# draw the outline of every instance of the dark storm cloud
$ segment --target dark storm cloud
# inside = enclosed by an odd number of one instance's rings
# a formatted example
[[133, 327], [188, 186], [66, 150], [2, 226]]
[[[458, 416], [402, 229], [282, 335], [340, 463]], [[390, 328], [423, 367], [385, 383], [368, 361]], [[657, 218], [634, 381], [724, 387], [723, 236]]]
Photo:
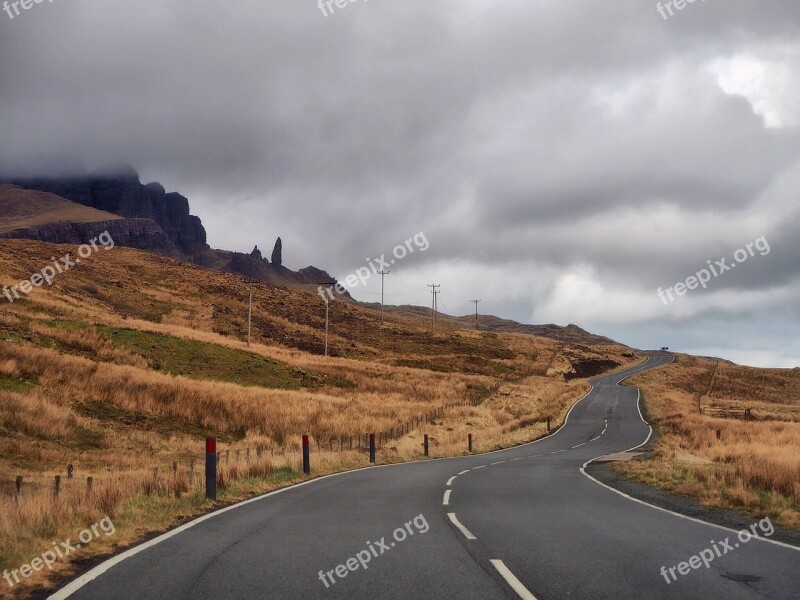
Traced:
[[[514, 280], [509, 297], [493, 311], [517, 319], [573, 320], [633, 340], [669, 321], [691, 329], [709, 311], [743, 312], [726, 294], [772, 291], [777, 298], [798, 278], [797, 211], [800, 182], [789, 175], [800, 158], [800, 142], [789, 91], [767, 90], [788, 124], [768, 128], [754, 98], [727, 94], [718, 83], [713, 64], [743, 55], [781, 62], [800, 73], [800, 4], [794, 1], [711, 0], [690, 5], [665, 22], [652, 1], [535, 1], [377, 0], [354, 2], [324, 18], [313, 0], [170, 1], [76, 0], [39, 4], [13, 20], [0, 15], [0, 172], [65, 171], [119, 161], [134, 164], [146, 181], [155, 180], [188, 196], [207, 226], [214, 246], [249, 251], [256, 242], [266, 248], [280, 234], [289, 266], [317, 264], [341, 275], [423, 229], [432, 248], [399, 264], [394, 286], [411, 290], [425, 277], [444, 278], [454, 292], [468, 296], [503, 280]], [[658, 307], [654, 289], [677, 281], [763, 234], [775, 249], [681, 306]], [[612, 297], [629, 308], [606, 318], [594, 311], [598, 298]], [[449, 304], [467, 313], [470, 303], [452, 297]], [[765, 319], [758, 305], [750, 306], [752, 317]]]

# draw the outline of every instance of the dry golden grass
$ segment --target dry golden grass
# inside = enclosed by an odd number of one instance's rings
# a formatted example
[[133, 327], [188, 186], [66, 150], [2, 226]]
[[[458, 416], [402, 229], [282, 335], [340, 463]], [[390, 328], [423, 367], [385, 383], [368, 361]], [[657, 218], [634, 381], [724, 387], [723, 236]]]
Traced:
[[[642, 374], [631, 380], [631, 384], [641, 387], [646, 408], [660, 434], [652, 460], [634, 461], [617, 467], [623, 472], [645, 482], [697, 498], [705, 505], [739, 509], [749, 513], [768, 514], [787, 527], [800, 528], [800, 400], [800, 373], [796, 370], [756, 369], [683, 356], [675, 363], [664, 368]], [[711, 417], [699, 413], [699, 405], [732, 408], [751, 408], [759, 420], [755, 422]]]
[[[15, 568], [48, 548], [53, 539], [64, 539], [109, 514], [118, 532], [87, 549], [88, 554], [111, 551], [173, 524], [177, 515], [196, 515], [208, 510], [200, 485], [204, 435], [217, 435], [222, 456], [219, 479], [221, 501], [233, 501], [303, 479], [300, 467], [300, 435], [311, 434], [314, 475], [368, 465], [362, 435], [379, 433], [378, 462], [388, 463], [422, 458], [422, 435], [430, 434], [432, 458], [467, 453], [467, 432], [474, 435], [474, 451], [485, 451], [529, 441], [544, 435], [547, 416], [560, 425], [570, 405], [587, 391], [585, 380], [567, 382], [557, 373], [544, 374], [558, 355], [566, 370], [596, 368], [600, 360], [623, 366], [639, 360], [623, 346], [592, 347], [576, 346], [526, 335], [477, 332], [446, 325], [431, 339], [424, 321], [391, 314], [382, 328], [378, 311], [337, 301], [333, 309], [332, 344], [336, 357], [321, 356], [325, 313], [314, 293], [265, 286], [258, 290], [254, 310], [254, 343], [246, 349], [242, 335], [246, 330], [246, 287], [240, 278], [118, 247], [61, 276], [51, 289], [36, 289], [23, 301], [0, 304], [0, 568]], [[135, 352], [119, 344], [113, 334], [120, 331], [151, 334], [236, 352], [273, 361], [277, 367], [315, 385], [284, 387], [279, 379], [248, 385], [171, 373], [153, 369], [154, 357], [145, 343]], [[0, 240], [0, 284], [17, 282], [72, 248], [32, 242]], [[15, 594], [29, 594], [33, 585], [53, 582], [40, 573]], [[14, 502], [14, 477], [23, 476], [22, 496]], [[54, 475], [62, 475], [60, 496], [53, 499]], [[66, 480], [66, 464], [75, 466], [75, 479]], [[71, 564], [58, 564], [59, 573], [70, 573]], [[86, 476], [94, 477], [91, 493], [86, 489]], [[425, 419], [435, 409], [442, 409], [435, 418]]]

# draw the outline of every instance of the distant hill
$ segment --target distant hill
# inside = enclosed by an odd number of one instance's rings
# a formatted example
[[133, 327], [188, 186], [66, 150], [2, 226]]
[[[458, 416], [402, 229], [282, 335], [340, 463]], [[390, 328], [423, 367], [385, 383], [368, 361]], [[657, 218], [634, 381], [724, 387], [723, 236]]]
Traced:
[[[479, 330], [498, 333], [517, 333], [537, 336], [571, 344], [600, 345], [618, 344], [609, 338], [593, 334], [573, 324], [562, 326], [553, 324], [541, 325], [525, 324], [491, 315], [478, 315]], [[395, 307], [384, 307], [387, 311], [408, 316], [415, 316], [422, 319], [431, 320], [431, 307], [403, 305]], [[475, 314], [457, 317], [437, 312], [437, 323], [443, 323], [468, 328], [475, 328]]]
[[67, 221], [82, 223], [118, 220], [120, 216], [111, 213], [90, 208], [70, 201], [50, 193], [28, 190], [9, 184], [0, 182], [0, 210], [3, 216], [0, 226], [0, 233], [5, 233], [20, 229], [26, 229], [53, 223]]

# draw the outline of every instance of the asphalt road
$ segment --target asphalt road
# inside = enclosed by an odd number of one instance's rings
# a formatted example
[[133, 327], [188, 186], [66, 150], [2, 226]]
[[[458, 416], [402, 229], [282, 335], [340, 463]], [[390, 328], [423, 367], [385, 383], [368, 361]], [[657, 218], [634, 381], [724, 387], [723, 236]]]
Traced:
[[53, 596], [79, 599], [324, 598], [363, 599], [403, 598], [628, 599], [800, 599], [800, 550], [768, 541], [769, 524], [753, 525], [762, 538], [742, 542], [735, 532], [689, 519], [633, 501], [585, 476], [580, 469], [588, 460], [641, 445], [651, 432], [639, 413], [637, 389], [617, 385], [626, 375], [670, 361], [670, 356], [652, 356], [646, 365], [596, 380], [592, 392], [573, 407], [565, 426], [552, 436], [518, 448], [484, 455], [366, 469], [318, 479], [211, 515], [102, 564]]

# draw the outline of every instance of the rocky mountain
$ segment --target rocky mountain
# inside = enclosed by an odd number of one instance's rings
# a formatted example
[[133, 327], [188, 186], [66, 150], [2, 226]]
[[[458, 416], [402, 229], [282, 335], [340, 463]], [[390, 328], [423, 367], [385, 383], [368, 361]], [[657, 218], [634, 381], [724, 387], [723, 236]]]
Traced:
[[206, 240], [206, 232], [199, 217], [190, 214], [189, 203], [187, 198], [175, 192], [168, 193], [159, 183], [142, 184], [137, 172], [131, 168], [125, 167], [114, 172], [66, 178], [37, 178], [11, 181], [22, 188], [50, 193], [82, 205], [124, 217], [153, 220], [177, 249], [186, 259], [204, 263], [210, 250]]
[[0, 182], [0, 214], [4, 215], [0, 228], [0, 237], [31, 239], [64, 244], [82, 244], [107, 229], [117, 244], [153, 252], [257, 280], [287, 287], [317, 285], [321, 282], [336, 283], [335, 279], [324, 271], [311, 266], [296, 272], [283, 266], [282, 241], [278, 237], [272, 252], [272, 262], [263, 257], [257, 245], [251, 254], [214, 249], [207, 244], [206, 231], [199, 217], [190, 214], [189, 199], [176, 192], [167, 193], [160, 183], [142, 184], [138, 173], [129, 166], [114, 171], [73, 177], [16, 179], [9, 183]]

